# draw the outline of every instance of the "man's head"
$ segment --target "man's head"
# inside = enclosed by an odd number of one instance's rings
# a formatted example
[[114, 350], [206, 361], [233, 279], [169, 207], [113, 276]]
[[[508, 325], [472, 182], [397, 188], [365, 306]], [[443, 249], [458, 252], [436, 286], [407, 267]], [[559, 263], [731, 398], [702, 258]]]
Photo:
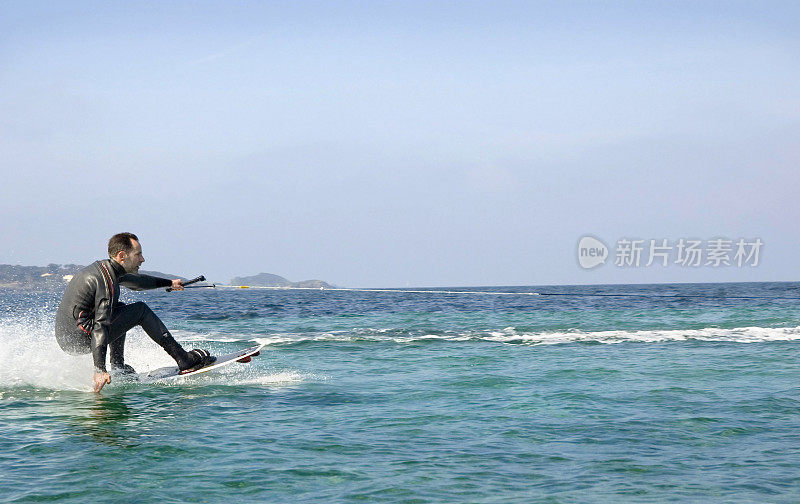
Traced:
[[127, 273], [137, 273], [141, 264], [145, 261], [142, 254], [142, 249], [137, 236], [131, 233], [119, 233], [111, 237], [108, 244], [108, 252], [111, 259], [122, 265]]

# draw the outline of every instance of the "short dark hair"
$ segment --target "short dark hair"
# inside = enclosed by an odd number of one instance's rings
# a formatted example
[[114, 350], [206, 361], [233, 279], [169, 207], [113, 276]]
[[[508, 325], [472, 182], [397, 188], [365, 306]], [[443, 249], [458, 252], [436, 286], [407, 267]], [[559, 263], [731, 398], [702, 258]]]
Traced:
[[136, 235], [128, 232], [125, 232], [116, 234], [109, 239], [108, 248], [109, 257], [114, 258], [120, 251], [124, 251], [126, 254], [130, 254], [133, 249], [133, 245], [132, 240], [139, 240]]

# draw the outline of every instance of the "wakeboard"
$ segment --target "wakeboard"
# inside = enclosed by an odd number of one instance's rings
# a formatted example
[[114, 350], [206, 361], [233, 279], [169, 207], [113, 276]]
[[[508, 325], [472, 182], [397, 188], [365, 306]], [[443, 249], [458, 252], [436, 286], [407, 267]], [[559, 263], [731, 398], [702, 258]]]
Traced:
[[209, 365], [191, 372], [181, 374], [178, 366], [168, 366], [137, 374], [134, 380], [145, 383], [149, 383], [166, 381], [194, 376], [198, 374], [209, 372], [237, 362], [244, 363], [250, 362], [252, 358], [258, 356], [261, 350], [265, 345], [261, 344], [253, 347], [230, 353], [216, 356], [216, 361]]

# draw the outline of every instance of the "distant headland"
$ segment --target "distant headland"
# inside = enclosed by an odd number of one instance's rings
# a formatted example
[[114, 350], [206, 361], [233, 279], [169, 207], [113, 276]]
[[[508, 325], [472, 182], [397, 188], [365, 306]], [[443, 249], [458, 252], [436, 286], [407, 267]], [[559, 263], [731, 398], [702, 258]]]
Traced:
[[333, 286], [321, 280], [314, 279], [297, 282], [292, 282], [283, 277], [268, 273], [258, 273], [260, 274], [244, 277], [236, 277], [231, 280], [230, 285], [239, 286], [281, 287], [300, 288], [321, 288], [326, 289], [333, 288]]
[[[46, 266], [27, 266], [0, 264], [0, 289], [27, 290], [54, 290], [63, 289], [73, 275], [86, 266], [71, 264], [50, 264]], [[270, 287], [299, 288], [333, 288], [333, 286], [321, 280], [307, 280], [299, 282], [292, 282], [285, 278], [277, 275], [266, 273], [261, 273], [252, 276], [236, 277], [230, 281], [230, 285], [237, 286]], [[187, 279], [181, 275], [169, 274], [156, 271], [149, 271], [141, 270], [140, 273], [170, 279], [176, 278]]]

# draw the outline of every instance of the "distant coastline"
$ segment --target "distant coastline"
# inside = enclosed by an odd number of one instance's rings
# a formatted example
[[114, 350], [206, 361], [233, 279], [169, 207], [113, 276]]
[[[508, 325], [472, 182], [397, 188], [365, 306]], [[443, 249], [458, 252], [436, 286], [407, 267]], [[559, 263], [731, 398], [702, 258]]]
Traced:
[[256, 275], [243, 277], [236, 277], [231, 280], [230, 285], [237, 286], [281, 287], [296, 288], [321, 288], [326, 289], [333, 288], [333, 286], [321, 280], [314, 279], [297, 282], [293, 282], [283, 277], [274, 274], [266, 273], [260, 273]]
[[[46, 266], [28, 266], [0, 264], [0, 289], [25, 290], [56, 290], [63, 289], [73, 275], [85, 267], [84, 265], [70, 264], [50, 264]], [[230, 281], [230, 285], [239, 286], [314, 288], [332, 288], [333, 286], [321, 280], [308, 280], [297, 282], [293, 282], [283, 277], [267, 273], [259, 273], [258, 275], [239, 277], [235, 277]], [[181, 275], [171, 274], [155, 271], [140, 270], [140, 273], [170, 279], [176, 278], [187, 279]]]

